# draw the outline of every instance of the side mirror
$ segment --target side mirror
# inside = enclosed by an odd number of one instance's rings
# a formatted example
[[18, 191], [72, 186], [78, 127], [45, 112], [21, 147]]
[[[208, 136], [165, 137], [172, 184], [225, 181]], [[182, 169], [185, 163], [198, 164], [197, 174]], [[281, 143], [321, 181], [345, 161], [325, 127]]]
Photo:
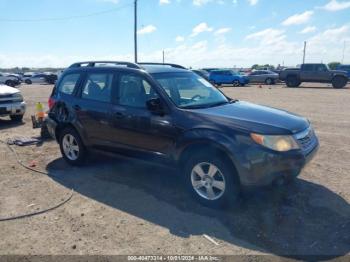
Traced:
[[160, 114], [160, 115], [164, 114], [164, 109], [161, 102], [160, 98], [153, 98], [146, 101], [146, 105], [149, 111], [154, 112], [152, 113]]

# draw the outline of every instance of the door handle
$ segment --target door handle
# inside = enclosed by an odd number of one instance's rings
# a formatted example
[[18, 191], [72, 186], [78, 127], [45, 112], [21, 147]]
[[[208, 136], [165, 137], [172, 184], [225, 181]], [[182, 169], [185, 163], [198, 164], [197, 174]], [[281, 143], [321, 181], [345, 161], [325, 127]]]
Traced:
[[76, 111], [80, 111], [81, 109], [82, 108], [78, 105], [76, 105], [73, 107]]

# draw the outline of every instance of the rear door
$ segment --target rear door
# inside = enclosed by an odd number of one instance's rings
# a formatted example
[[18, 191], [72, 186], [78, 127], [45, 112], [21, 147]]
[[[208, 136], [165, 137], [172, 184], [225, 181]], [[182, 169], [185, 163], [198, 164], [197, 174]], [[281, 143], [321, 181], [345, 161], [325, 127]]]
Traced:
[[316, 72], [313, 64], [305, 64], [301, 66], [300, 75], [301, 81], [310, 82], [314, 81]]
[[100, 71], [89, 72], [85, 73], [80, 90], [75, 101], [74, 100], [73, 109], [78, 121], [81, 126], [85, 136], [93, 146], [101, 149], [110, 146], [111, 142], [111, 127], [109, 122], [111, 115], [111, 96], [113, 87], [115, 84], [115, 75], [110, 71], [98, 70]]

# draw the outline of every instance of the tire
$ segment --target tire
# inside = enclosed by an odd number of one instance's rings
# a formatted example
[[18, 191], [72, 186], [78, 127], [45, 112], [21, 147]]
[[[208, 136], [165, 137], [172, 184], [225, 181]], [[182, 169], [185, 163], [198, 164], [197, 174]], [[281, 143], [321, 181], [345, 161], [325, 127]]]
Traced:
[[233, 83], [232, 83], [234, 87], [236, 87], [240, 86], [240, 84], [239, 80], [234, 80]]
[[268, 85], [273, 85], [274, 84], [274, 80], [272, 78], [268, 78], [265, 80], [265, 84]]
[[24, 81], [26, 82], [25, 83], [29, 85], [33, 84], [32, 83], [32, 81], [28, 79]]
[[15, 83], [13, 81], [9, 80], [8, 79], [5, 83], [5, 85], [12, 87], [15, 87]]
[[297, 77], [295, 76], [288, 76], [286, 79], [286, 85], [289, 87], [298, 87], [301, 83]]
[[75, 129], [71, 127], [66, 127], [60, 134], [59, 142], [61, 153], [66, 162], [74, 166], [80, 166], [84, 164], [87, 155], [87, 151], [82, 141], [80, 136]]
[[345, 87], [347, 83], [347, 79], [345, 77], [341, 76], [335, 76], [332, 80], [332, 84], [333, 88], [338, 89], [344, 88]]
[[[189, 159], [185, 165], [184, 174], [185, 183], [188, 190], [192, 197], [204, 205], [213, 208], [220, 208], [230, 206], [236, 203], [240, 192], [239, 181], [232, 165], [229, 161], [209, 154], [194, 154], [194, 156]], [[210, 175], [210, 166], [212, 171], [218, 170], [211, 173], [215, 175]], [[195, 185], [200, 186], [195, 190]], [[218, 187], [213, 185], [215, 183]]]
[[10, 115], [10, 119], [15, 122], [22, 122], [24, 115]]

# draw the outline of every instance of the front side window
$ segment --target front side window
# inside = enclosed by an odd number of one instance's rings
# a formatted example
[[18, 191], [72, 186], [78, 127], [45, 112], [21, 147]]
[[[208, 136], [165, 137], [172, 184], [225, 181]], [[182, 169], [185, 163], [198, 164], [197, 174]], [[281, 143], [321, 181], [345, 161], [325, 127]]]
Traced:
[[82, 92], [82, 98], [84, 99], [88, 99], [103, 102], [110, 102], [113, 78], [113, 74], [109, 73], [95, 73], [93, 74], [89, 74], [87, 75], [87, 79]]
[[158, 96], [147, 80], [146, 80], [141, 76], [133, 74], [128, 74], [124, 75], [121, 75], [119, 82], [119, 104], [121, 105], [140, 108], [146, 108], [146, 101], [153, 98], [157, 98]]
[[214, 106], [227, 103], [229, 102], [227, 98], [207, 81], [193, 73], [189, 72], [184, 73], [156, 73], [152, 75], [158, 82], [166, 92], [171, 99], [178, 107], [183, 108], [201, 108]]
[[316, 68], [316, 70], [320, 72], [324, 72], [328, 70], [327, 69], [325, 65], [319, 64], [321, 65], [317, 65]]
[[59, 91], [65, 94], [67, 94], [71, 95], [73, 92], [77, 84], [80, 77], [80, 74], [70, 74], [65, 76], [64, 76], [58, 88]]

